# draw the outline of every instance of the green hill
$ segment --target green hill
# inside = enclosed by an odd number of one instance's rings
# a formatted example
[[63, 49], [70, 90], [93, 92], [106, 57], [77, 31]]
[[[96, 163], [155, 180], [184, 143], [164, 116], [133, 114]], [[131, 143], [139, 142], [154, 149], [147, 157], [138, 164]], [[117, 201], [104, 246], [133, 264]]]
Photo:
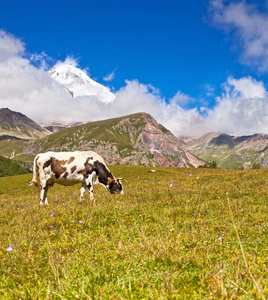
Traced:
[[[37, 153], [49, 151], [78, 151], [92, 150], [97, 152], [105, 159], [108, 164], [138, 164], [156, 166], [178, 166], [183, 167], [192, 166], [196, 167], [204, 163], [183, 149], [180, 141], [169, 131], [148, 114], [144, 113], [138, 113], [122, 117], [89, 123], [65, 129], [47, 136], [41, 139], [29, 141], [21, 141], [19, 149], [18, 141], [13, 142], [16, 158], [19, 159], [21, 155], [36, 155]], [[4, 148], [4, 142], [1, 143], [0, 150]], [[4, 155], [11, 155], [6, 153]]]
[[4, 157], [0, 156], [0, 177], [11, 176], [15, 175], [19, 175], [29, 173], [29, 171], [21, 166], [18, 162], [14, 161]]

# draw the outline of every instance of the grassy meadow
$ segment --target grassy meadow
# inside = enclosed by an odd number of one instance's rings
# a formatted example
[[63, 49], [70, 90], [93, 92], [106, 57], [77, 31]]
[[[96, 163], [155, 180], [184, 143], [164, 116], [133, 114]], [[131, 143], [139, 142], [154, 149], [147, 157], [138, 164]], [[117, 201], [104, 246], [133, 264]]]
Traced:
[[124, 195], [111, 195], [101, 186], [95, 186], [94, 191], [95, 200], [90, 202], [88, 192], [83, 202], [79, 201], [80, 186], [66, 187], [56, 185], [48, 191], [48, 206], [39, 206], [38, 188], [24, 185], [31, 180], [31, 174], [0, 178], [0, 299], [264, 299], [268, 298], [268, 170], [236, 170], [169, 168], [155, 168], [156, 172], [151, 172], [151, 167], [137, 166], [118, 166], [109, 167], [115, 176], [124, 178]]

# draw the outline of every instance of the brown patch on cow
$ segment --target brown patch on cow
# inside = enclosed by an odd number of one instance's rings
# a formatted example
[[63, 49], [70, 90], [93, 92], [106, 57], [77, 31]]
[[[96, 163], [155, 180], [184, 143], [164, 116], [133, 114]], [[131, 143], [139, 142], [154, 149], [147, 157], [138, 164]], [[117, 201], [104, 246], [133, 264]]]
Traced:
[[52, 158], [49, 159], [49, 160], [44, 163], [43, 168], [44, 169], [51, 165], [52, 161]]
[[93, 166], [89, 163], [87, 162], [91, 159], [93, 158], [88, 157], [84, 165], [86, 167], [83, 169], [78, 171], [78, 172], [76, 173], [81, 174], [86, 178], [93, 172]]
[[61, 165], [65, 165], [67, 161], [68, 160], [57, 160], [56, 158], [52, 157], [46, 162], [45, 161], [43, 168], [45, 168], [49, 166], [51, 166], [51, 169], [53, 173], [54, 173], [56, 178], [58, 178], [65, 172], [67, 168], [66, 168]]
[[68, 172], [65, 172], [63, 176], [63, 177], [65, 180], [68, 176]]
[[77, 168], [76, 164], [75, 167], [74, 165], [71, 169], [71, 173], [74, 173]]
[[114, 183], [114, 179], [110, 177], [108, 177], [108, 183], [106, 184], [110, 185], [113, 181]]
[[75, 157], [70, 157], [67, 163], [68, 164], [72, 163], [75, 159]]

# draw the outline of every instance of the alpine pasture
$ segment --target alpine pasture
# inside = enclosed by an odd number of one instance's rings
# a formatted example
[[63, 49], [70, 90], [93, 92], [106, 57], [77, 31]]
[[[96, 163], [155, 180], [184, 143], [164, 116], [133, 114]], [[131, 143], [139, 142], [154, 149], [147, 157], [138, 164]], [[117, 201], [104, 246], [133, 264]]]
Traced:
[[156, 168], [154, 173], [150, 167], [113, 165], [109, 168], [115, 176], [124, 177], [124, 195], [112, 195], [100, 185], [94, 186], [95, 201], [91, 201], [88, 193], [82, 202], [78, 201], [80, 186], [64, 187], [56, 184], [48, 190], [49, 206], [40, 206], [38, 188], [25, 186], [31, 179], [32, 174], [0, 178], [0, 299], [266, 299], [268, 295], [268, 170], [235, 170], [179, 168]]

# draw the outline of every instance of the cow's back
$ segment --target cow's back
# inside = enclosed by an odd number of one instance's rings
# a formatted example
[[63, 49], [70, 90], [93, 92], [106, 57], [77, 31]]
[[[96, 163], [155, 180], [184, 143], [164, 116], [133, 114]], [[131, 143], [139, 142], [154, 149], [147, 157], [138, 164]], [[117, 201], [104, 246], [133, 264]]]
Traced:
[[106, 165], [103, 158], [100, 155], [93, 151], [83, 151], [63, 152], [57, 152], [49, 151], [47, 152], [38, 154], [36, 157], [37, 157], [37, 164], [40, 165], [45, 164], [48, 159], [54, 158], [58, 160], [59, 161], [63, 160], [63, 161], [67, 160], [70, 163], [76, 160], [76, 162], [83, 162], [89, 158], [90, 161], [98, 161]]
[[50, 152], [42, 153], [38, 154], [36, 159], [37, 165], [39, 169], [39, 174], [43, 174], [46, 180], [50, 180], [51, 182], [55, 182], [66, 185], [70, 185], [81, 182], [82, 184], [85, 180], [85, 177], [93, 172], [93, 167], [96, 163], [101, 165], [109, 171], [102, 157], [96, 153], [92, 151], [85, 151], [63, 152], [56, 152], [48, 151]]

